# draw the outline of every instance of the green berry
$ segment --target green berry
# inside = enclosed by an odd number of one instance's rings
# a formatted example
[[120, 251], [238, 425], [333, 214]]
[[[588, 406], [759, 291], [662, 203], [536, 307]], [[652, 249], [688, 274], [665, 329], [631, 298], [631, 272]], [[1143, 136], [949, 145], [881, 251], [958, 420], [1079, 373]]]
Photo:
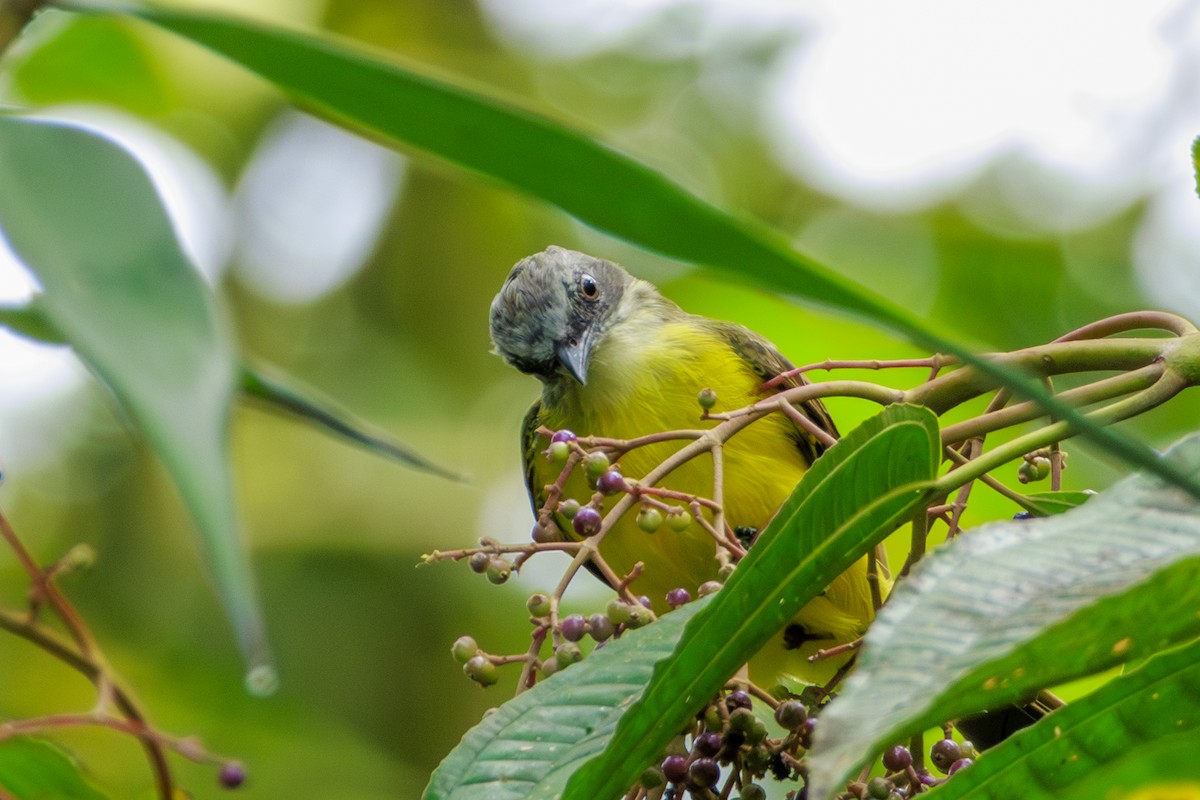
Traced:
[[606, 608], [606, 617], [615, 625], [619, 625], [628, 622], [633, 611], [634, 607], [617, 598], [609, 602]]
[[705, 710], [703, 718], [705, 729], [714, 732], [719, 732], [723, 730], [725, 725], [725, 721], [716, 705], [708, 705]]
[[475, 572], [481, 574], [486, 573], [491, 560], [491, 555], [485, 552], [476, 552], [470, 556], [468, 563], [470, 568]]
[[650, 507], [643, 507], [637, 515], [637, 524], [640, 529], [647, 533], [654, 533], [659, 529], [663, 522], [663, 515], [661, 511], [656, 508]]
[[579, 662], [583, 657], [583, 651], [576, 643], [568, 641], [559, 644], [555, 651], [555, 658], [561, 667], [566, 667]]
[[717, 400], [717, 394], [713, 389], [706, 387], [699, 392], [697, 397], [699, 404], [703, 410], [708, 411], [712, 409], [715, 405]]
[[663, 769], [659, 766], [655, 765], [648, 768], [642, 773], [639, 782], [644, 789], [651, 790], [663, 786], [666, 782], [666, 777]]
[[468, 660], [464, 665], [464, 673], [470, 678], [482, 686], [490, 686], [498, 682], [498, 668], [487, 657], [481, 654], [477, 654]]
[[589, 480], [595, 481], [608, 470], [610, 466], [610, 462], [608, 457], [605, 453], [597, 451], [589, 454], [585, 462], [585, 473]]
[[499, 585], [505, 583], [511, 575], [512, 565], [505, 559], [500, 557], [496, 557], [491, 559], [488, 565], [486, 574], [489, 581], [494, 584]]
[[767, 738], [768, 731], [764, 723], [755, 715], [749, 728], [745, 733], [747, 743], [752, 745], [757, 744], [763, 741]]
[[717, 581], [706, 581], [699, 586], [697, 590], [698, 596], [703, 597], [713, 594], [720, 590], [722, 584]]
[[767, 795], [765, 789], [760, 785], [753, 782], [742, 787], [739, 796], [739, 800], [766, 800]]
[[452, 656], [458, 663], [465, 664], [480, 652], [476, 641], [473, 637], [464, 635], [458, 638], [453, 644], [451, 650]]
[[558, 508], [558, 512], [568, 519], [573, 519], [581, 507], [579, 501], [573, 498], [569, 498], [560, 502]]
[[870, 779], [866, 785], [866, 792], [867, 796], [876, 800], [886, 800], [893, 788], [890, 782], [881, 777], [877, 776]]
[[719, 582], [723, 583], [727, 581], [729, 577], [731, 577], [736, 568], [736, 565], [732, 563], [728, 563], [721, 566], [718, 572], [717, 578]]
[[676, 532], [681, 532], [687, 529], [692, 524], [692, 515], [685, 509], [681, 509], [678, 514], [673, 514], [668, 517], [668, 523], [672, 530]]
[[548, 677], [559, 671], [560, 666], [555, 656], [553, 656], [542, 661], [540, 669], [544, 677]]
[[729, 719], [729, 725], [731, 730], [747, 733], [753, 726], [756, 718], [753, 712], [749, 708], [735, 708], [730, 714]]
[[637, 606], [630, 606], [629, 618], [625, 621], [628, 628], [634, 629], [642, 627], [652, 621], [653, 617], [649, 609], [639, 605]]
[[539, 592], [530, 596], [527, 600], [526, 606], [530, 614], [535, 617], [543, 617], [549, 615], [551, 608], [551, 602], [550, 597], [543, 593]]
[[548, 456], [550, 461], [556, 465], [560, 465], [565, 463], [570, 453], [570, 446], [566, 441], [552, 442], [548, 449]]

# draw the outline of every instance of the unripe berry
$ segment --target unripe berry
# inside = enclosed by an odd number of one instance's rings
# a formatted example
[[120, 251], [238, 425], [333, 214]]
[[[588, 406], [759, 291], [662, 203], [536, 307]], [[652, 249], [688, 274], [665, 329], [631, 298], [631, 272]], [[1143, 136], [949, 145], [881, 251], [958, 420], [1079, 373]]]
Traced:
[[698, 587], [697, 593], [701, 598], [715, 593], [720, 590], [722, 584], [717, 581], [706, 581]]
[[692, 517], [689, 511], [682, 509], [676, 514], [668, 516], [668, 523], [672, 530], [676, 532], [681, 532], [687, 529], [692, 524]]
[[570, 453], [570, 446], [564, 441], [552, 442], [548, 449], [548, 456], [550, 461], [557, 465], [563, 465], [567, 460]]
[[780, 704], [775, 711], [774, 717], [777, 723], [786, 730], [793, 731], [797, 730], [808, 718], [807, 708], [800, 702], [796, 700], [789, 700]]
[[655, 789], [665, 784], [667, 779], [663, 770], [660, 766], [650, 766], [642, 774], [639, 781], [640, 785], [645, 789], [650, 790]]
[[649, 609], [639, 605], [630, 607], [629, 617], [625, 623], [628, 628], [633, 629], [642, 627], [652, 621], [652, 614]]
[[505, 583], [511, 575], [512, 566], [505, 558], [495, 557], [489, 563], [486, 574], [489, 581], [498, 585]]
[[905, 769], [912, 764], [912, 757], [908, 748], [902, 745], [895, 745], [884, 751], [882, 759], [883, 766], [890, 772], [898, 772]]
[[548, 677], [559, 671], [560, 667], [556, 657], [552, 656], [542, 661], [540, 666], [540, 670], [545, 677]]
[[498, 682], [498, 668], [487, 657], [481, 654], [476, 654], [464, 664], [464, 673], [470, 678], [482, 686], [489, 686]]
[[746, 743], [754, 745], [759, 743], [766, 739], [768, 732], [764, 723], [755, 715], [749, 728], [745, 733]]
[[589, 454], [585, 462], [585, 473], [588, 479], [595, 482], [609, 468], [610, 464], [609, 458], [605, 453], [597, 451]]
[[693, 761], [688, 768], [688, 780], [690, 785], [706, 789], [716, 785], [720, 777], [720, 768], [715, 760], [708, 758], [700, 758]]
[[660, 766], [666, 778], [673, 783], [681, 783], [687, 779], [688, 768], [687, 759], [684, 755], [668, 755], [663, 761]]
[[668, 605], [674, 609], [686, 604], [692, 600], [691, 594], [685, 589], [681, 587], [670, 590], [667, 594], [665, 598]]
[[594, 535], [599, 532], [602, 524], [602, 517], [598, 510], [591, 506], [585, 506], [578, 511], [572, 520], [572, 525], [575, 532], [582, 537], [589, 537]]
[[715, 732], [719, 732], [723, 730], [725, 726], [725, 721], [716, 705], [710, 705], [705, 708], [703, 716], [704, 727], [708, 731]]
[[877, 776], [870, 779], [866, 785], [866, 792], [867, 796], [876, 800], [886, 800], [893, 788], [889, 781]]
[[767, 795], [764, 788], [760, 785], [756, 783], [751, 783], [743, 786], [740, 791], [739, 800], [766, 800]]
[[797, 738], [801, 746], [805, 749], [811, 749], [812, 743], [812, 739], [815, 728], [816, 719], [810, 716], [800, 727], [796, 732]]
[[647, 533], [655, 533], [663, 523], [663, 515], [661, 511], [656, 508], [648, 507], [644, 507], [639, 512], [636, 519], [640, 529]]
[[582, 639], [587, 629], [587, 623], [581, 615], [575, 614], [562, 619], [560, 625], [562, 637], [570, 642], [577, 642]]
[[717, 400], [717, 394], [713, 389], [706, 387], [699, 392], [697, 399], [699, 404], [703, 410], [708, 411], [712, 409], [715, 405]]
[[558, 506], [558, 512], [568, 519], [573, 519], [581, 507], [579, 501], [573, 498], [569, 498], [560, 502]]
[[606, 607], [606, 615], [610, 621], [615, 625], [619, 625], [628, 622], [634, 607], [626, 603], [618, 598], [614, 598]]
[[476, 552], [469, 557], [468, 563], [471, 570], [477, 573], [482, 574], [486, 572], [491, 560], [490, 554], [483, 552]]
[[580, 647], [576, 643], [568, 641], [559, 644], [555, 651], [555, 657], [561, 667], [566, 667], [579, 662], [583, 657], [583, 653]]
[[732, 576], [736, 568], [736, 565], [732, 563], [726, 563], [721, 566], [718, 571], [717, 578], [719, 582], [724, 583]]
[[605, 470], [597, 480], [596, 486], [597, 490], [606, 495], [612, 495], [625, 491], [626, 487], [623, 475], [616, 468]]
[[593, 640], [598, 642], [602, 642], [610, 638], [615, 631], [613, 624], [607, 616], [603, 614], [594, 614], [589, 618], [588, 623], [589, 633]]
[[464, 664], [479, 653], [479, 648], [476, 641], [473, 637], [464, 635], [460, 637], [453, 643], [451, 651], [454, 659], [459, 663]]
[[746, 708], [736, 707], [731, 712], [729, 716], [729, 724], [730, 730], [744, 733], [750, 730], [753, 725], [753, 721], [755, 717], [752, 711]]
[[547, 616], [550, 612], [551, 608], [551, 602], [550, 597], [543, 593], [539, 592], [533, 594], [528, 598], [526, 603], [527, 609], [532, 616], [539, 617]]

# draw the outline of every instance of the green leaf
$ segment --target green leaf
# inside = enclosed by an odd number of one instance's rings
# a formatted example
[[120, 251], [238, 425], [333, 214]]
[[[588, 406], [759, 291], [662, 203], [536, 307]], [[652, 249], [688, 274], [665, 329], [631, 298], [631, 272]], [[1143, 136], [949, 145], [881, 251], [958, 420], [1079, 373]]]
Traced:
[[318, 426], [333, 434], [404, 465], [454, 481], [461, 481], [462, 477], [439, 466], [408, 448], [392, 440], [385, 434], [371, 430], [367, 424], [341, 409], [334, 409], [325, 401], [318, 401], [313, 391], [306, 388], [302, 393], [286, 385], [279, 379], [269, 376], [262, 371], [243, 366], [241, 387], [244, 394], [260, 401], [271, 408], [293, 414]]
[[664, 255], [721, 269], [740, 278], [750, 277], [763, 287], [875, 321], [935, 352], [952, 354], [1069, 423], [1109, 451], [1200, 496], [1200, 482], [1173, 469], [1144, 444], [1086, 420], [1079, 411], [1055, 399], [1036, 380], [974, 354], [901, 307], [857, 285], [791, 247], [786, 238], [754, 221], [734, 218], [633, 159], [585, 135], [513, 105], [325, 39], [254, 22], [210, 14], [111, 4], [68, 5], [81, 13], [112, 12], [132, 14], [217, 51], [276, 84], [303, 109], [386, 142], [419, 148], [548, 201], [592, 226]]
[[621, 715], [648, 682], [655, 662], [670, 653], [686, 623], [710, 602], [707, 597], [668, 614], [644, 628], [631, 631], [594, 652], [583, 661], [538, 683], [534, 688], [506, 702], [471, 730], [435, 770], [423, 795], [424, 800], [517, 800], [521, 798], [554, 796], [577, 767], [603, 747]]
[[209, 564], [249, 662], [256, 667], [267, 663], [265, 636], [247, 558], [240, 543], [226, 450], [229, 405], [234, 388], [235, 356], [229, 332], [211, 294], [178, 247], [171, 224], [145, 171], [124, 149], [99, 135], [59, 123], [0, 115], [0, 225], [12, 247], [39, 280], [44, 291], [37, 300], [46, 319], [108, 387], [165, 464], [176, 483], [202, 535]]
[[1087, 489], [1082, 491], [1051, 491], [1022, 495], [1017, 498], [1018, 503], [1026, 510], [1040, 516], [1050, 516], [1068, 511], [1082, 505], [1097, 494], [1093, 491]]
[[779, 632], [802, 607], [929, 499], [927, 489], [940, 464], [940, 441], [935, 415], [924, 407], [900, 405], [888, 407], [845, 436], [814, 464], [712, 603], [689, 624], [671, 659], [659, 664], [645, 693], [623, 718], [602, 757], [586, 765], [568, 783], [564, 798], [618, 797], [665, 746], [718, 691], [728, 678]]
[[[1200, 502], [1155, 478], [1138, 475], [1125, 480], [1072, 511], [1050, 518], [986, 525], [931, 554], [897, 589], [869, 632], [858, 668], [835, 703], [825, 711], [810, 760], [813, 797], [820, 797], [873, 753], [903, 736], [971, 712], [1000, 707], [1040, 689], [1149, 654], [1200, 631]], [[1200, 473], [1200, 436], [1193, 436], [1173, 448], [1166, 457], [1187, 474]]]
[[1191, 148], [1194, 174], [1196, 184], [1196, 190], [1198, 195], [1200, 195], [1200, 135], [1193, 140]]
[[74, 760], [56, 746], [43, 740], [28, 738], [15, 738], [0, 741], [0, 793], [15, 800], [107, 800], [107, 796], [86, 780]]
[[[1054, 713], [1047, 723], [1026, 728], [987, 752], [986, 756], [933, 793], [930, 800], [997, 800], [1018, 797], [1028, 800], [1062, 800], [1066, 798], [1125, 797], [1128, 791], [1158, 781], [1200, 777], [1200, 762], [1194, 756], [1200, 743], [1200, 642], [1194, 642], [1154, 657], [1134, 671], [1110, 681], [1096, 691]], [[1175, 741], [1191, 742], [1191, 756], [1177, 759], [1184, 773], [1164, 774], [1148, 756]]]

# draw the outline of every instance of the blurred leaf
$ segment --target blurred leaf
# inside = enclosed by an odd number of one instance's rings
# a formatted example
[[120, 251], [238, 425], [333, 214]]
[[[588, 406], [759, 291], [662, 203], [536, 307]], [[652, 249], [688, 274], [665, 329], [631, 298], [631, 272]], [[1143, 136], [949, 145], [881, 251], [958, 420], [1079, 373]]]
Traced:
[[106, 800], [107, 796], [89, 783], [83, 776], [77, 764], [59, 748], [43, 740], [27, 738], [14, 738], [0, 741], [0, 793], [17, 800]]
[[624, 716], [603, 755], [584, 766], [568, 783], [564, 798], [618, 797], [636, 781], [642, 770], [719, 690], [733, 673], [769, 641], [810, 600], [928, 500], [927, 486], [935, 477], [940, 461], [940, 439], [935, 415], [923, 406], [892, 405], [845, 436], [813, 465], [712, 603], [689, 624], [670, 659], [659, 663], [644, 694]]
[[1073, 425], [1105, 449], [1200, 496], [1200, 482], [1178, 472], [1144, 444], [1088, 421], [1081, 412], [1055, 399], [1035, 381], [1021, 373], [979, 357], [909, 311], [857, 285], [794, 249], [783, 236], [753, 221], [737, 219], [693, 195], [659, 173], [592, 138], [513, 105], [385, 61], [356, 49], [303, 33], [217, 15], [154, 8], [96, 4], [73, 6], [63, 6], [86, 14], [107, 11], [132, 14], [222, 53], [279, 86], [302, 108], [377, 139], [426, 150], [452, 162], [504, 182], [554, 204], [592, 226], [671, 257], [719, 268], [778, 292], [842, 310], [892, 329], [931, 351], [955, 355]]
[[434, 772], [423, 796], [424, 800], [517, 800], [521, 798], [557, 796], [570, 774], [604, 746], [621, 715], [646, 684], [657, 661], [671, 653], [685, 624], [710, 602], [706, 597], [663, 616], [647, 627], [629, 632], [594, 652], [583, 661], [538, 683], [534, 688], [506, 702], [470, 731]]
[[[20, 95], [31, 103], [40, 106], [67, 103], [103, 103], [118, 106], [136, 114], [155, 116], [165, 113], [171, 105], [169, 84], [161, 79], [149, 49], [127, 21], [116, 18], [73, 18], [56, 13], [50, 34], [36, 37], [36, 45], [8, 71]], [[31, 33], [45, 32], [44, 27], [31, 28]]]
[[1200, 761], [1193, 756], [1179, 759], [1184, 774], [1163, 775], [1146, 755], [1174, 741], [1191, 742], [1192, 753], [1200, 752], [1200, 645], [1194, 642], [1154, 657], [1134, 671], [1110, 681], [1095, 692], [1059, 710], [1045, 723], [1021, 730], [930, 796], [936, 800], [981, 800], [1019, 797], [1029, 800], [1123, 796], [1130, 790], [1157, 781], [1182, 777], [1200, 779]]
[[1029, 512], [1042, 516], [1049, 516], [1065, 512], [1082, 505], [1097, 494], [1093, 490], [1082, 491], [1052, 491], [1021, 495], [1018, 499], [1018, 503]]
[[1194, 174], [1196, 182], [1196, 190], [1198, 195], [1200, 195], [1200, 135], [1193, 140], [1192, 147], [1192, 155]]
[[288, 412], [308, 421], [335, 435], [339, 436], [387, 458], [413, 468], [455, 481], [461, 481], [462, 477], [437, 465], [410, 449], [393, 441], [385, 434], [371, 430], [367, 424], [341, 409], [332, 409], [325, 400], [318, 401], [313, 391], [306, 388], [301, 392], [285, 385], [278, 379], [268, 376], [261, 371], [243, 365], [241, 375], [241, 387], [244, 394], [260, 401], [270, 408]]
[[248, 561], [240, 543], [226, 450], [229, 405], [234, 386], [235, 355], [226, 325], [211, 294], [178, 247], [171, 224], [146, 173], [125, 149], [97, 135], [68, 125], [0, 115], [0, 225], [15, 252], [37, 276], [44, 291], [38, 299], [45, 316], [108, 387], [166, 465], [198, 525], [218, 588], [252, 666], [267, 663], [265, 637]]
[[41, 295], [36, 295], [28, 304], [21, 306], [0, 305], [0, 325], [34, 341], [46, 344], [67, 344], [66, 340], [47, 317], [42, 307]]
[[[867, 636], [859, 666], [836, 701], [823, 714], [814, 749], [810, 753], [813, 798], [821, 797], [872, 754], [905, 735], [972, 712], [1000, 707], [1034, 691], [1149, 654], [1200, 631], [1200, 502], [1157, 479], [1139, 475], [1125, 480], [1071, 512], [1053, 517], [983, 526], [934, 552], [895, 590]], [[1173, 448], [1166, 456], [1191, 475], [1200, 472], [1200, 436], [1192, 436]]]

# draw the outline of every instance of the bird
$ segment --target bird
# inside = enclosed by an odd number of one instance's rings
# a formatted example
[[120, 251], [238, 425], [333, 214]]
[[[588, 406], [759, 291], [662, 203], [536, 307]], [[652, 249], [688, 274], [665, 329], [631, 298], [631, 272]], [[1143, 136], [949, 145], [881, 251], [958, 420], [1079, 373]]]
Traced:
[[[628, 439], [665, 431], [710, 427], [717, 422], [701, 419], [698, 394], [711, 389], [723, 409], [733, 410], [805, 381], [796, 376], [767, 389], [765, 383], [794, 367], [766, 338], [741, 325], [685, 312], [649, 282], [637, 278], [616, 263], [553, 245], [516, 263], [489, 308], [492, 347], [510, 366], [541, 381], [541, 394], [525, 417], [520, 441], [528, 491], [536, 516], [562, 467], [546, 458], [546, 431], [568, 430], [578, 435]], [[741, 430], [723, 446], [723, 509], [726, 522], [740, 531], [762, 531], [826, 445], [783, 414], [770, 414]], [[599, 553], [620, 577], [628, 575], [640, 561], [644, 568], [628, 585], [632, 594], [647, 596], [657, 614], [669, 609], [665, 594], [680, 587], [694, 594], [702, 584], [717, 577], [720, 567], [713, 538], [695, 522], [679, 532], [665, 528], [650, 534], [638, 526], [634, 514], [625, 514], [600, 541]], [[769, 683], [815, 683], [827, 681], [846, 658], [809, 663], [806, 655], [860, 637], [875, 614], [865, 557], [824, 588], [772, 642], [776, 653], [787, 657], [769, 659]], [[663, 479], [663, 487], [691, 496], [713, 496], [713, 460], [697, 456]], [[637, 480], [688, 442], [675, 440], [641, 446], [619, 456], [620, 474]], [[812, 398], [795, 407], [817, 427], [836, 438], [838, 430], [824, 405]], [[595, 494], [577, 469], [565, 485], [564, 494], [586, 505]], [[557, 513], [553, 520], [564, 538], [578, 538], [566, 517]], [[885, 574], [880, 584], [885, 594], [890, 583]], [[608, 497], [601, 513], [607, 512], [615, 500]]]

